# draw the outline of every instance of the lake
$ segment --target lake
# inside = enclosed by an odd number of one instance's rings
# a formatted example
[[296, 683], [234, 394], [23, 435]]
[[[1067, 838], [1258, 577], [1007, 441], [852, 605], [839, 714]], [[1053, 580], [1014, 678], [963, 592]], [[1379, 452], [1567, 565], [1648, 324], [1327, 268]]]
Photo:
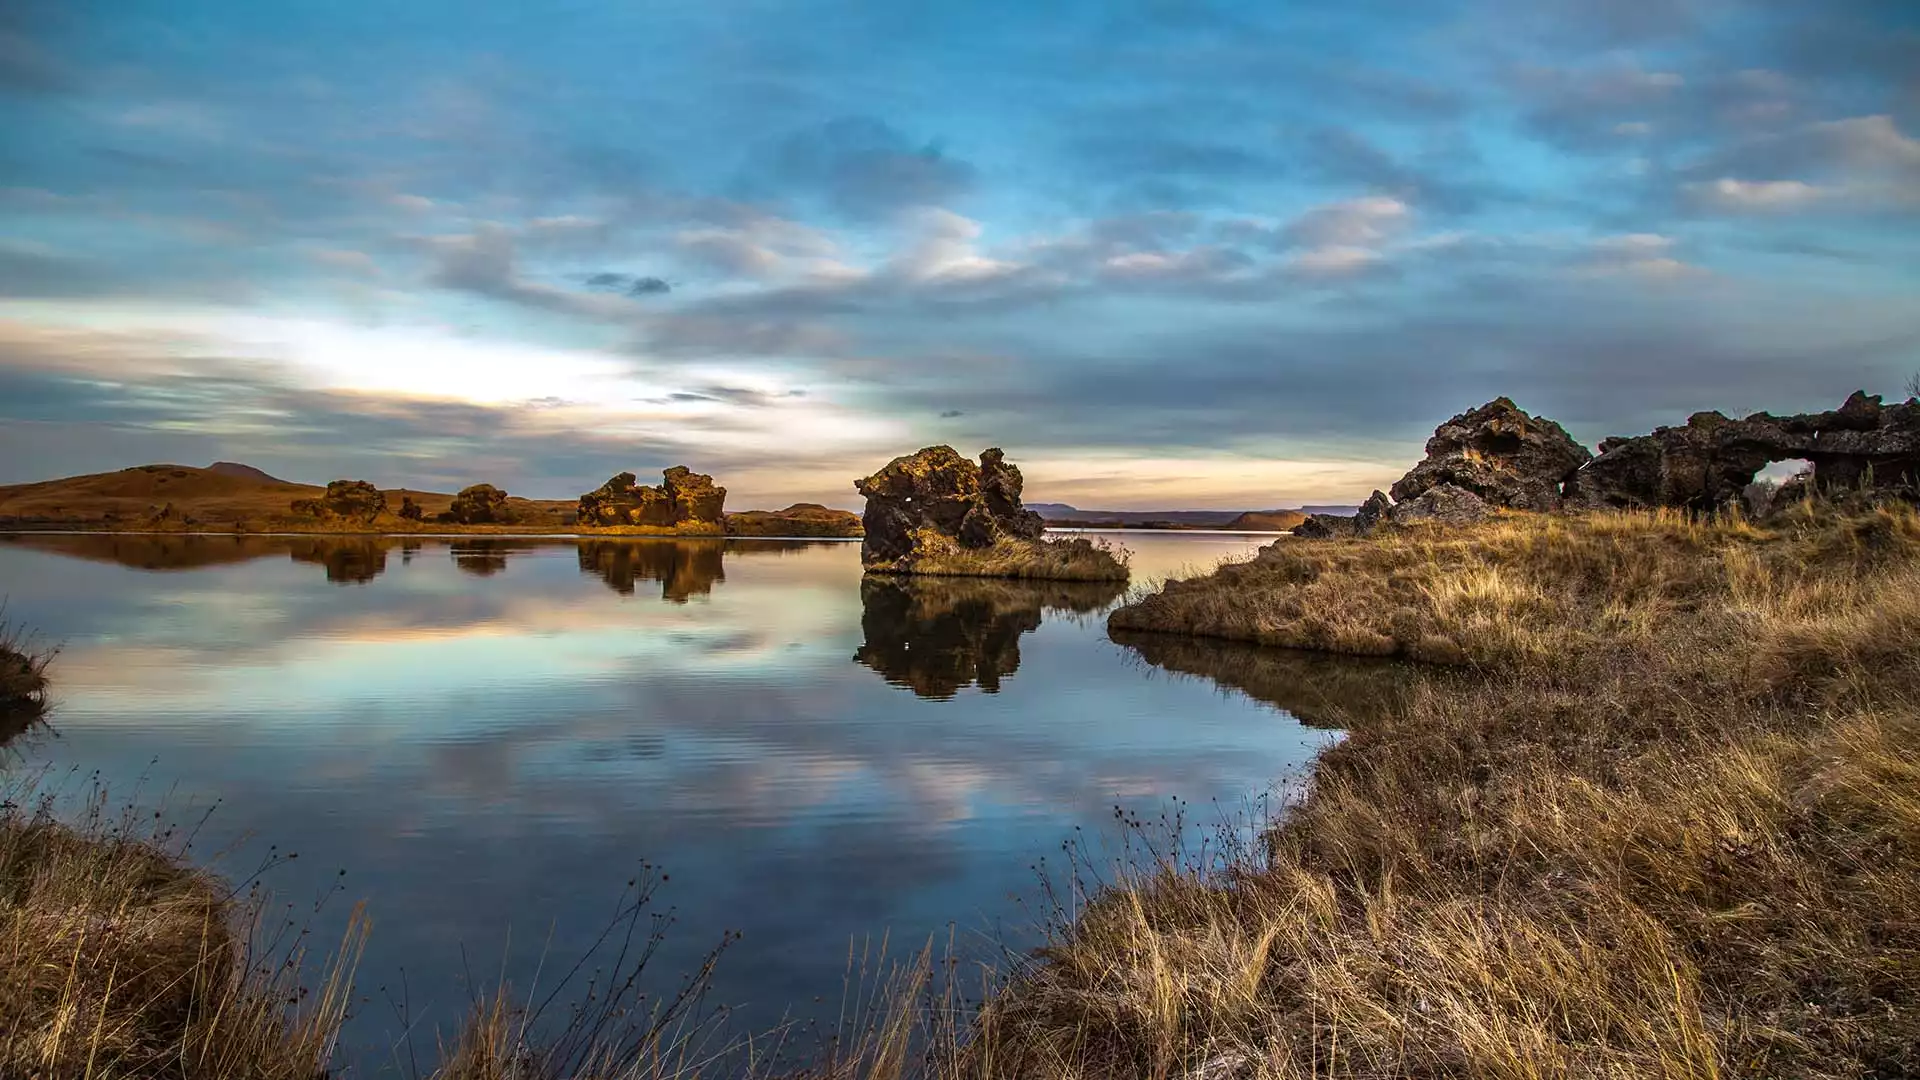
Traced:
[[[889, 934], [898, 953], [951, 934], [965, 956], [1034, 942], [1040, 863], [1057, 867], [1064, 843], [1112, 829], [1116, 807], [1155, 819], [1177, 798], [1196, 827], [1245, 814], [1333, 736], [1300, 721], [1319, 675], [1191, 641], [1116, 645], [1104, 629], [1118, 586], [862, 578], [857, 542], [61, 535], [0, 537], [0, 585], [8, 619], [59, 646], [51, 727], [14, 743], [8, 768], [80, 797], [98, 776], [113, 800], [161, 807], [166, 819], [197, 827], [193, 853], [242, 878], [273, 851], [299, 855], [272, 867], [264, 881], [324, 942], [364, 898], [374, 923], [359, 982], [368, 997], [349, 1030], [350, 1056], [368, 1073], [391, 1065], [404, 1023], [391, 995], [417, 1023], [452, 1024], [467, 1006], [468, 982], [530, 984], [545, 955], [548, 981], [593, 942], [643, 861], [670, 875], [660, 895], [676, 916], [657, 970], [687, 969], [729, 929], [743, 934], [724, 954], [712, 993], [752, 1025], [837, 1011], [850, 944]], [[1136, 583], [1246, 555], [1271, 537], [1137, 532], [1111, 537], [1132, 550]]]

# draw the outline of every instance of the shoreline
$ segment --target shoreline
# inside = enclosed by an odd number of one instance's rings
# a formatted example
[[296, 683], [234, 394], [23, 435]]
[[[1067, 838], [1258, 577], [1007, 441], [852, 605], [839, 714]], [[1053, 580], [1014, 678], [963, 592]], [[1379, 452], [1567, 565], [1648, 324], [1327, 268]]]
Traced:
[[457, 531], [391, 531], [320, 529], [227, 530], [183, 529], [178, 530], [20, 527], [0, 524], [0, 536], [64, 535], [103, 535], [108, 536], [250, 538], [327, 537], [363, 539], [444, 539], [474, 536], [499, 539], [585, 539], [716, 540], [815, 540], [825, 542], [858, 542], [862, 537], [758, 534], [747, 535], [706, 532], [643, 532], [636, 529], [584, 531], [572, 528], [531, 529], [503, 526], [469, 526]]

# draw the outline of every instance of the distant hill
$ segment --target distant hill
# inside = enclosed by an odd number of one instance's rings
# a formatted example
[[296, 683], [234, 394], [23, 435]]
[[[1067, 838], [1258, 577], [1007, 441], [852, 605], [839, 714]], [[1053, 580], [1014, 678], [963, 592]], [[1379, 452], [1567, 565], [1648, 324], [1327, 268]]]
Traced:
[[[0, 487], [0, 525], [129, 527], [152, 521], [226, 526], [241, 522], [260, 524], [288, 516], [291, 501], [323, 494], [323, 486], [285, 482], [250, 466], [225, 461], [206, 468], [167, 464], [140, 465], [123, 470]], [[576, 504], [571, 500], [530, 500], [511, 497], [508, 504], [518, 510], [526, 524], [562, 524], [569, 520]], [[399, 489], [385, 490], [390, 509], [398, 510], [404, 497], [411, 497], [429, 518], [449, 508], [452, 494]]]
[[1241, 514], [1225, 525], [1224, 529], [1257, 532], [1287, 532], [1307, 520], [1307, 514], [1298, 510], [1274, 510], [1270, 511], [1251, 511]]
[[1317, 508], [1297, 510], [1159, 510], [1137, 511], [1107, 510], [1083, 510], [1067, 504], [1028, 502], [1026, 508], [1040, 512], [1049, 525], [1068, 527], [1099, 527], [1177, 529], [1211, 529], [1284, 532], [1303, 521], [1308, 512], [1329, 512]]
[[235, 462], [217, 461], [206, 468], [208, 472], [271, 484], [287, 484], [288, 482], [275, 477], [255, 467]]

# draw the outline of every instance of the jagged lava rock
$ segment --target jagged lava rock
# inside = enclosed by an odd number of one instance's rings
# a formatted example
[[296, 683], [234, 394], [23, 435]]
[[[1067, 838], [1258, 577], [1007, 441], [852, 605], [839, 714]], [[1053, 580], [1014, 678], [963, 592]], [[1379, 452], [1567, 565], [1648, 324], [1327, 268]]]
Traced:
[[867, 499], [863, 521], [862, 561], [870, 565], [912, 558], [926, 538], [920, 535], [925, 529], [955, 540], [964, 548], [983, 549], [1006, 537], [1037, 541], [1044, 533], [1044, 522], [1039, 513], [1023, 509], [1020, 502], [1023, 479], [1017, 467], [1005, 462], [1001, 449], [984, 450], [978, 465], [944, 444], [894, 459], [876, 473], [855, 482], [855, 490]]
[[1418, 496], [1395, 504], [1387, 513], [1389, 520], [1396, 524], [1409, 524], [1425, 522], [1443, 525], [1463, 525], [1484, 520], [1493, 513], [1493, 508], [1483, 499], [1472, 491], [1450, 484], [1442, 484], [1427, 489]]
[[[1526, 413], [1505, 396], [1443, 422], [1426, 444], [1426, 458], [1392, 486], [1391, 495], [1397, 503], [1415, 499], [1434, 487], [1449, 485], [1472, 494], [1491, 507], [1544, 511], [1560, 508], [1563, 483], [1593, 455], [1572, 439], [1558, 423]], [[1449, 505], [1459, 502], [1451, 496], [1442, 496]]]
[[660, 486], [637, 485], [634, 473], [623, 472], [611, 478], [599, 488], [579, 497], [578, 523], [591, 526], [643, 526], [672, 527], [696, 524], [712, 525], [717, 531], [724, 517], [725, 488], [716, 486], [711, 476], [694, 473], [684, 465], [666, 469]]
[[293, 513], [324, 518], [337, 518], [370, 523], [387, 509], [385, 495], [371, 482], [354, 480], [337, 480], [329, 483], [324, 494], [312, 499], [295, 500], [290, 504]]
[[1920, 401], [1884, 406], [1880, 397], [1856, 390], [1837, 411], [1781, 416], [1761, 412], [1736, 421], [1717, 412], [1695, 413], [1684, 426], [1662, 427], [1647, 435], [1603, 440], [1598, 456], [1568, 481], [1568, 504], [1592, 508], [1645, 506], [1712, 510], [1738, 501], [1757, 473], [1769, 463], [1803, 458], [1813, 464], [1813, 486], [1824, 491], [1868, 486], [1885, 491], [1920, 492]]
[[977, 465], [946, 446], [935, 446], [895, 459], [873, 475], [856, 481], [855, 489], [866, 498], [862, 560], [868, 572], [1071, 581], [1124, 581], [1129, 575], [1124, 561], [1112, 550], [1084, 539], [1047, 541], [1043, 516], [1021, 505], [1022, 475], [997, 448], [984, 451]]

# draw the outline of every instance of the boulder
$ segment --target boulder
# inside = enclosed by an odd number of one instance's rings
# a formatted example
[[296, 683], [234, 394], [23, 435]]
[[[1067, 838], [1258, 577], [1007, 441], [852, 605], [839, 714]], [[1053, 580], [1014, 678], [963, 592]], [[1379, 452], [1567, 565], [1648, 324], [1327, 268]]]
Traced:
[[489, 484], [476, 484], [463, 489], [456, 495], [443, 517], [446, 522], [471, 525], [508, 523], [514, 520], [514, 514], [507, 508], [508, 493]]
[[694, 473], [684, 465], [666, 469], [660, 486], [637, 485], [635, 473], [627, 472], [617, 474], [596, 490], [582, 495], [578, 503], [578, 524], [586, 526], [644, 526], [666, 528], [689, 526], [707, 526], [718, 532], [724, 517], [725, 488], [716, 486], [710, 476]]
[[1430, 523], [1444, 525], [1464, 525], [1484, 520], [1493, 514], [1493, 506], [1472, 491], [1450, 484], [1442, 484], [1427, 489], [1418, 496], [1394, 504], [1387, 514], [1387, 519], [1396, 524]]
[[1361, 533], [1369, 533], [1387, 518], [1392, 509], [1392, 501], [1385, 492], [1375, 490], [1361, 506], [1352, 519], [1355, 531]]
[[1306, 520], [1291, 530], [1291, 534], [1297, 537], [1312, 539], [1327, 539], [1359, 535], [1357, 516], [1322, 514], [1309, 514]]
[[[1588, 450], [1572, 439], [1558, 423], [1526, 413], [1505, 396], [1443, 422], [1425, 445], [1426, 458], [1392, 486], [1391, 497], [1402, 504], [1444, 484], [1470, 494], [1489, 507], [1544, 511], [1560, 508], [1563, 483], [1592, 457]], [[1456, 497], [1447, 493], [1440, 500], [1450, 506], [1460, 505]]]
[[1734, 420], [1716, 412], [1695, 413], [1684, 425], [1657, 428], [1649, 435], [1603, 440], [1599, 455], [1569, 480], [1567, 503], [1583, 507], [1667, 507], [1711, 511], [1740, 501], [1757, 472], [1774, 461], [1805, 459], [1813, 464], [1811, 488], [1824, 491], [1865, 488], [1914, 494], [1920, 487], [1920, 401], [1885, 406], [1879, 397], [1855, 391], [1839, 409], [1818, 413], [1778, 416], [1765, 412]]
[[324, 494], [312, 499], [294, 500], [291, 504], [292, 512], [301, 515], [369, 523], [387, 510], [385, 495], [371, 482], [352, 480], [337, 480], [329, 483]]

